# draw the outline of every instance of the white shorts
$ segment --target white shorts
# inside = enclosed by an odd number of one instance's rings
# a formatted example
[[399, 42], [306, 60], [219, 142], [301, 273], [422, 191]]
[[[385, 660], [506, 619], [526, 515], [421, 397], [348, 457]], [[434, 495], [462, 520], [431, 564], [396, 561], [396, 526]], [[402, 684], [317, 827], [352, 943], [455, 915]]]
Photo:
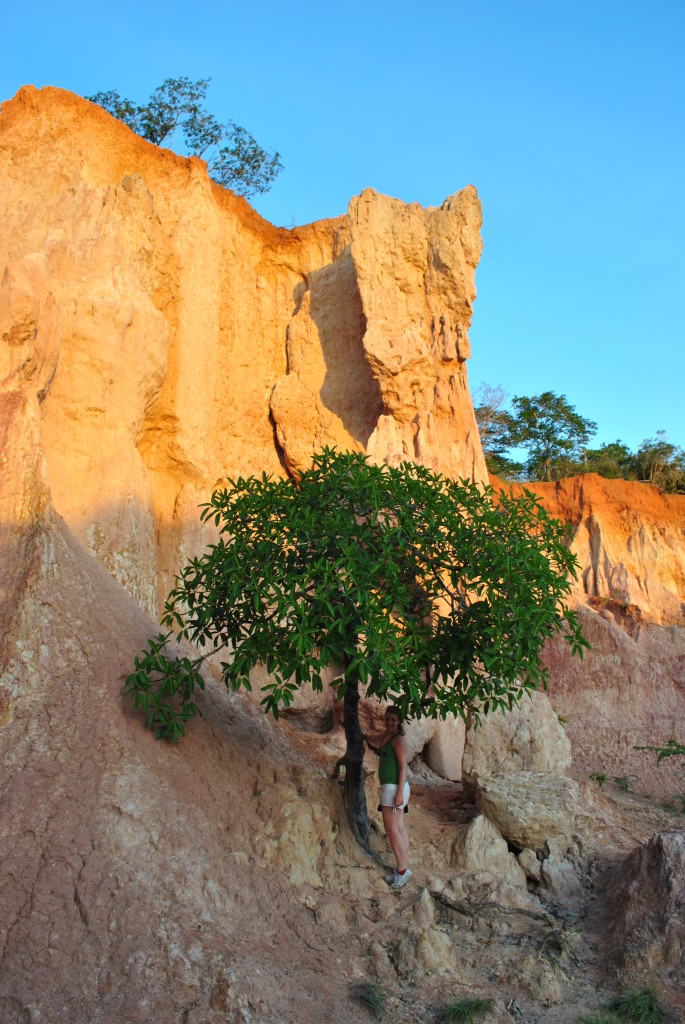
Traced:
[[[381, 786], [380, 795], [380, 802], [381, 806], [390, 807], [394, 807], [398, 788], [397, 784], [385, 784]], [[402, 808], [408, 803], [410, 793], [409, 783], [405, 781], [404, 786]]]

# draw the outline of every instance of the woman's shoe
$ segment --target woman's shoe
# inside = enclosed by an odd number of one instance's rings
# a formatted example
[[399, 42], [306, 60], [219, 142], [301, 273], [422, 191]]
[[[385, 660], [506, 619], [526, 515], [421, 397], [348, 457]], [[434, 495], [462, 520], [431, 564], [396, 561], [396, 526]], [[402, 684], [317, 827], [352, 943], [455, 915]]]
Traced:
[[396, 871], [394, 880], [391, 882], [391, 886], [393, 889], [397, 889], [403, 886], [409, 879], [412, 875], [411, 869], [407, 868], [404, 873], [400, 874], [400, 873]]

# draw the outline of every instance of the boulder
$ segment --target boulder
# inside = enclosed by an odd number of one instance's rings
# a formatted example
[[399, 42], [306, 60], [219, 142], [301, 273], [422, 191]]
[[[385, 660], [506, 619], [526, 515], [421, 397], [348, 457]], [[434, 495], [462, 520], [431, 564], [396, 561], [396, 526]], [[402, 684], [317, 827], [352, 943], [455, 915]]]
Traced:
[[518, 853], [517, 859], [527, 878], [535, 882], [542, 882], [541, 863], [534, 851], [527, 848]]
[[481, 814], [476, 817], [470, 824], [463, 841], [456, 840], [452, 850], [451, 861], [452, 866], [472, 873], [485, 872], [495, 878], [501, 879], [520, 888], [526, 889], [526, 875], [514, 856], [509, 850], [505, 841], [490, 820]]
[[397, 969], [401, 976], [410, 978], [418, 972], [423, 975], [453, 971], [457, 963], [456, 950], [448, 935], [437, 926], [435, 921], [433, 903], [429, 891], [424, 888], [412, 911], [413, 921], [400, 936], [397, 949]]
[[633, 851], [615, 868], [608, 890], [608, 902], [611, 921], [606, 949], [609, 964], [632, 975], [637, 970], [644, 970], [651, 978], [655, 976], [682, 985], [685, 981], [685, 831], [678, 830], [654, 834], [650, 840]]
[[474, 794], [478, 781], [499, 773], [512, 773], [521, 771], [565, 774], [571, 765], [571, 745], [546, 695], [535, 691], [507, 714], [495, 713], [484, 717], [478, 726], [471, 725], [466, 733], [462, 770], [462, 784], [467, 793]]
[[545, 852], [546, 843], [554, 842], [559, 853], [565, 853], [570, 844], [578, 794], [578, 785], [572, 780], [546, 772], [523, 772], [503, 773], [479, 782], [476, 795], [477, 807], [497, 828], [510, 843], [521, 850], [529, 848], [537, 852]]
[[450, 714], [444, 721], [439, 719], [435, 722], [435, 729], [423, 752], [424, 759], [430, 768], [438, 775], [451, 781], [460, 781], [462, 776], [462, 763], [466, 731], [464, 721]]
[[544, 885], [553, 897], [563, 900], [573, 900], [576, 904], [582, 893], [582, 887], [578, 876], [572, 864], [564, 858], [564, 852], [559, 849], [557, 843], [553, 840], [548, 843], [549, 853], [541, 865], [541, 874]]

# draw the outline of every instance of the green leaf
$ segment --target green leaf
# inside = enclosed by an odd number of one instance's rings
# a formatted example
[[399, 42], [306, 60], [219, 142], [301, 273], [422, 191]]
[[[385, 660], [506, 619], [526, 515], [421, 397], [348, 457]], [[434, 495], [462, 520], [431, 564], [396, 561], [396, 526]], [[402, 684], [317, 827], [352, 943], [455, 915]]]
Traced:
[[[559, 631], [576, 654], [588, 644], [567, 601], [577, 564], [562, 545], [566, 527], [544, 513], [534, 495], [497, 496], [468, 482], [457, 484], [412, 463], [396, 467], [371, 466], [362, 455], [324, 450], [298, 481], [242, 478], [215, 492], [202, 514], [215, 517], [221, 540], [181, 572], [165, 604], [165, 619], [184, 637], [211, 651], [226, 649], [228, 657], [221, 665], [224, 682], [233, 689], [250, 688], [249, 673], [258, 664], [265, 665], [270, 676], [261, 704], [277, 717], [279, 705], [288, 706], [296, 689], [308, 680], [320, 691], [323, 666], [346, 663], [347, 681], [368, 684], [370, 694], [389, 695], [414, 715], [477, 714], [513, 707], [523, 688], [547, 682], [538, 659], [545, 639]], [[169, 736], [180, 735], [178, 724], [198, 714], [192, 700], [194, 688], [205, 685], [193, 659], [176, 661], [163, 650], [164, 639], [148, 657], [139, 658], [124, 690], [140, 701], [145, 692]], [[344, 679], [336, 687], [341, 698], [347, 685]], [[433, 693], [425, 692], [430, 677]]]

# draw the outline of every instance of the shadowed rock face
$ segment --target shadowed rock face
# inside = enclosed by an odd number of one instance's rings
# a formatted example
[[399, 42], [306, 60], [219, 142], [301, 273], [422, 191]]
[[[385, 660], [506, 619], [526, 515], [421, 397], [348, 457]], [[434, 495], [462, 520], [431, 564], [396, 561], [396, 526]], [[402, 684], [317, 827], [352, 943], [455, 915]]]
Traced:
[[[202, 160], [180, 158], [145, 142], [98, 107], [62, 90], [26, 88], [3, 106], [0, 121], [0, 272], [32, 256], [44, 272], [38, 292], [25, 300], [39, 305], [44, 291], [52, 303], [41, 311], [40, 331], [51, 321], [57, 368], [40, 401], [42, 438], [54, 505], [81, 541], [148, 612], [155, 613], [181, 563], [211, 538], [197, 523], [197, 507], [228, 474], [302, 472], [314, 452], [325, 444], [366, 451], [379, 461], [417, 460], [447, 473], [485, 481], [486, 473], [466, 377], [475, 270], [480, 254], [481, 203], [471, 185], [433, 210], [410, 206], [368, 190], [352, 201], [347, 215], [290, 231], [272, 227], [239, 198], [211, 183]], [[23, 314], [16, 306], [0, 310], [6, 323]]]
[[635, 849], [615, 871], [609, 886], [609, 899], [612, 912], [606, 958], [628, 977], [636, 970], [647, 969], [656, 977], [672, 978], [677, 985], [685, 983], [685, 833], [681, 830], [656, 834], [646, 843]]
[[639, 789], [664, 796], [682, 791], [682, 768], [678, 758], [668, 758], [658, 765], [655, 754], [636, 750], [636, 746], [666, 744], [672, 737], [682, 737], [685, 718], [685, 628], [642, 623], [634, 637], [615, 622], [581, 606], [579, 610], [584, 633], [591, 646], [582, 661], [572, 657], [567, 644], [558, 638], [547, 643], [542, 657], [549, 670], [549, 700], [561, 718], [572, 748], [574, 769], [584, 777], [590, 772], [604, 773], [609, 777], [627, 777]]

